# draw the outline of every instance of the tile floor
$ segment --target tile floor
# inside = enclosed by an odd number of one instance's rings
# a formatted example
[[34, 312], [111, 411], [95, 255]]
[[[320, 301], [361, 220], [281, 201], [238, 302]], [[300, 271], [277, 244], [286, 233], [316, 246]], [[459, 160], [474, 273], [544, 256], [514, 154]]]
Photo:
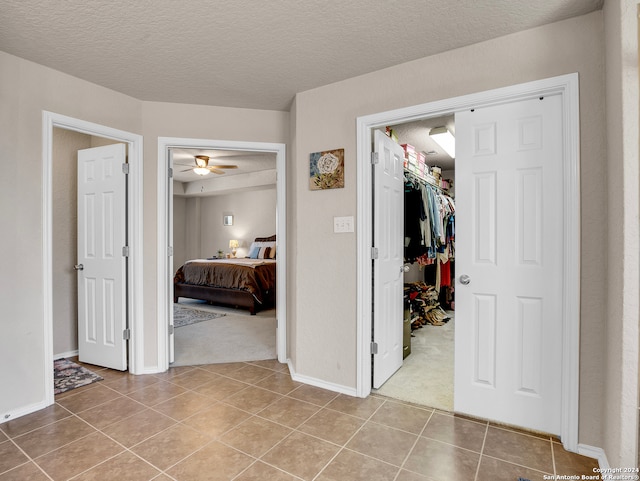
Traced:
[[197, 480], [280, 481], [306, 480], [329, 481], [514, 481], [521, 477], [534, 481], [543, 479], [544, 474], [591, 474], [597, 461], [566, 452], [556, 439], [514, 430], [375, 395], [365, 399], [354, 398], [291, 381], [286, 365], [271, 361], [173, 368], [164, 374], [139, 376], [91, 367], [106, 380], [56, 396], [55, 405], [0, 425], [0, 481], [13, 480]]

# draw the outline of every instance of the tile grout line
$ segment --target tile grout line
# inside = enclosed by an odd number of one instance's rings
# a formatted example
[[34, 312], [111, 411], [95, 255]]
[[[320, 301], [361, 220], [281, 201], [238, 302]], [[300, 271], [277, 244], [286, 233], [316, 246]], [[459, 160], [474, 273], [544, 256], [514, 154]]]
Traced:
[[11, 442], [28, 460], [10, 469], [0, 473], [2, 475], [20, 467], [30, 463], [36, 466], [48, 479], [53, 480], [53, 478], [47, 473], [44, 470], [38, 463], [36, 463], [34, 458], [29, 455], [16, 443], [11, 438], [7, 437], [7, 441]]
[[[315, 481], [324, 471], [337, 457], [341, 453], [345, 450], [348, 444], [364, 427], [381, 408], [386, 404], [387, 400], [382, 400], [382, 402], [366, 419], [362, 424], [347, 440], [338, 450], [334, 456], [322, 467], [318, 473], [314, 476], [312, 481]], [[372, 459], [377, 459], [376, 457]]]
[[426, 429], [427, 426], [433, 417], [435, 413], [435, 409], [433, 409], [427, 420], [421, 430], [418, 434], [413, 444], [402, 462], [396, 475], [393, 480], [396, 481], [398, 477], [404, 468], [405, 465], [415, 448], [418, 442]]
[[484, 450], [489, 428], [489, 423], [487, 422], [485, 427], [485, 431], [482, 446], [481, 445], [480, 455], [478, 459], [478, 464], [476, 468], [476, 472], [474, 477], [474, 481], [477, 481], [479, 473], [483, 455], [484, 455]]

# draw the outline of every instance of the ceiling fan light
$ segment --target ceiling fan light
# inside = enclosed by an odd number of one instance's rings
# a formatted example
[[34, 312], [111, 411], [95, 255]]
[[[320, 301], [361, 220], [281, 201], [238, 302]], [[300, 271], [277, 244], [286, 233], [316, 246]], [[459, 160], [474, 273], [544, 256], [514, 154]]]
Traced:
[[201, 176], [207, 175], [210, 173], [209, 169], [200, 167], [197, 167], [192, 170], [195, 172], [195, 173]]
[[455, 139], [453, 135], [446, 127], [435, 127], [430, 130], [429, 135], [451, 158], [455, 158]]
[[197, 155], [196, 157], [195, 155], [195, 160], [197, 167], [202, 168], [204, 168], [208, 166], [209, 157], [204, 155]]

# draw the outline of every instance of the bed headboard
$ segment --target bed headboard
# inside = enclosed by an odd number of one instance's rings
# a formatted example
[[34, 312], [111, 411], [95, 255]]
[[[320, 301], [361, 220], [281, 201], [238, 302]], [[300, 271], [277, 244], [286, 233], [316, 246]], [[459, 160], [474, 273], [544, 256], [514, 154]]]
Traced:
[[265, 237], [259, 237], [255, 238], [254, 242], [275, 242], [276, 240], [276, 235], [271, 235], [273, 236]]

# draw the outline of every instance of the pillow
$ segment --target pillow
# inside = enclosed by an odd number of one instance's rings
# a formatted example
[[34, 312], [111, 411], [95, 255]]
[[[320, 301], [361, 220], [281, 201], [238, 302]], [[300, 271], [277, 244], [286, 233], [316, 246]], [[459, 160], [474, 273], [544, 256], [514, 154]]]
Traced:
[[[275, 246], [271, 247], [271, 246], [260, 245], [254, 242], [249, 249], [249, 253], [248, 257], [254, 259], [271, 259], [275, 257]], [[271, 255], [271, 251], [273, 251], [273, 256]]]
[[[275, 259], [276, 257], [276, 246], [275, 235], [268, 237], [257, 237], [251, 245], [249, 251], [248, 258]], [[255, 247], [260, 248], [267, 247], [270, 249], [262, 253], [256, 252], [254, 250]], [[264, 257], [259, 257], [261, 255]]]

